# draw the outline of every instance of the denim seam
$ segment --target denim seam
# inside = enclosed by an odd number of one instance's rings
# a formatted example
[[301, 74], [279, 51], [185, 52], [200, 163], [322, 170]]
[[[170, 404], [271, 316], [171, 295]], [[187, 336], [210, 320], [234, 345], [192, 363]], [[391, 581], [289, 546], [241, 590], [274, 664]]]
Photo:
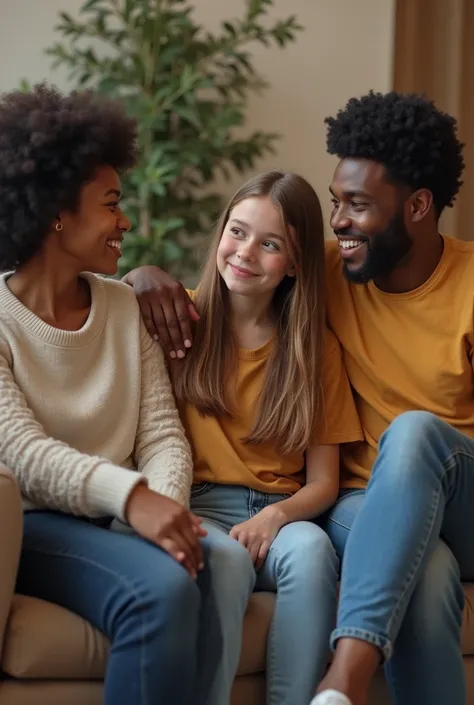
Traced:
[[272, 695], [271, 691], [273, 690], [273, 684], [271, 681], [270, 675], [275, 672], [275, 638], [274, 619], [273, 617], [271, 622], [268, 640], [267, 676], [267, 705], [272, 705], [273, 701]]
[[[85, 562], [90, 565], [100, 569], [105, 573], [109, 574], [119, 581], [122, 585], [128, 589], [138, 602], [138, 594], [136, 591], [121, 574], [111, 570], [87, 557], [81, 556], [67, 552], [49, 551], [43, 550], [36, 548], [24, 548], [23, 551], [35, 552], [42, 555], [50, 556], [65, 557], [73, 560]], [[144, 634], [145, 632], [143, 618], [140, 610], [136, 610], [140, 615], [141, 630], [140, 649], [140, 678], [141, 688], [140, 701], [145, 691], [144, 685], [145, 681], [144, 674], [144, 654], [143, 652], [145, 639]]]
[[408, 573], [405, 583], [401, 590], [397, 603], [388, 623], [386, 631], [390, 634], [393, 628], [393, 624], [399, 617], [400, 611], [400, 607], [404, 600], [407, 592], [411, 586], [416, 573], [426, 552], [426, 547], [431, 537], [437, 507], [439, 503], [441, 489], [439, 488], [434, 493], [432, 498], [431, 511], [427, 521], [427, 529], [424, 540], [422, 541], [411, 568]]
[[252, 516], [251, 511], [252, 511], [253, 499], [253, 490], [249, 488], [248, 492], [247, 501], [247, 511], [249, 518]]
[[[275, 613], [272, 618], [269, 632], [267, 648], [267, 685], [266, 689], [267, 693], [267, 705], [272, 705], [274, 700], [271, 695], [272, 684], [270, 680], [270, 674], [275, 672], [274, 664], [275, 664], [275, 632], [274, 628], [275, 618]], [[271, 552], [275, 555], [278, 562], [276, 566], [280, 566], [281, 553], [272, 544], [269, 549], [269, 553]], [[278, 599], [278, 583], [280, 579], [280, 576], [277, 571], [276, 578], [276, 584], [277, 588], [276, 593], [276, 599]]]
[[408, 576], [404, 587], [399, 598], [396, 606], [387, 626], [387, 633], [391, 633], [393, 626], [393, 622], [398, 618], [400, 610], [400, 606], [405, 597], [407, 591], [410, 587], [416, 572], [425, 554], [427, 545], [429, 541], [432, 530], [441, 491], [441, 485], [443, 480], [456, 466], [457, 459], [458, 455], [465, 455], [474, 461], [473, 455], [457, 450], [451, 453], [443, 462], [443, 477], [439, 482], [439, 486], [434, 494], [431, 509], [431, 514], [428, 519], [428, 530], [424, 541], [421, 546], [411, 570]]
[[[329, 516], [329, 521], [338, 526], [348, 531], [350, 531], [352, 527], [353, 526], [342, 521], [343, 520], [333, 518], [333, 516]], [[350, 495], [355, 493], [360, 494], [365, 494], [365, 490], [363, 491], [355, 489], [353, 492], [348, 492], [346, 496], [350, 496]], [[341, 500], [336, 503], [335, 508], [337, 508], [337, 507]]]
[[[468, 453], [464, 450], [459, 449], [452, 452], [442, 463], [444, 471], [442, 477], [439, 481], [439, 488], [433, 493], [431, 512], [427, 522], [427, 531], [426, 536], [417, 554], [414, 562], [410, 570], [404, 586], [403, 586], [394, 610], [390, 617], [389, 621], [386, 628], [386, 633], [390, 634], [393, 628], [393, 623], [399, 617], [400, 611], [400, 607], [408, 590], [411, 586], [416, 572], [425, 554], [427, 545], [433, 528], [434, 519], [441, 491], [441, 485], [446, 475], [454, 469], [456, 465], [457, 456], [464, 455], [474, 461], [474, 456]], [[361, 630], [357, 628], [349, 627], [334, 630], [331, 636], [331, 645], [334, 649], [335, 642], [340, 638], [353, 636], [358, 637], [375, 645], [382, 650], [385, 660], [389, 659], [391, 655], [393, 647], [393, 639]], [[367, 635], [365, 639], [363, 635]]]
[[331, 517], [328, 519], [334, 524], [343, 528], [349, 531], [351, 530], [351, 526], [342, 522]]

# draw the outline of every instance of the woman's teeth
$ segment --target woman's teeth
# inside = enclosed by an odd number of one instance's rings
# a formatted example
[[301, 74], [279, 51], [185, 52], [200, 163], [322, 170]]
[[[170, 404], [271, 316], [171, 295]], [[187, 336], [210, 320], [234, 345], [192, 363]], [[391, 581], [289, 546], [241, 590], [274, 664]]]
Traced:
[[344, 249], [349, 249], [357, 247], [362, 244], [362, 240], [340, 240], [339, 242], [339, 246]]
[[108, 246], [109, 246], [117, 250], [121, 253], [121, 241], [119, 240], [110, 240], [107, 242]]

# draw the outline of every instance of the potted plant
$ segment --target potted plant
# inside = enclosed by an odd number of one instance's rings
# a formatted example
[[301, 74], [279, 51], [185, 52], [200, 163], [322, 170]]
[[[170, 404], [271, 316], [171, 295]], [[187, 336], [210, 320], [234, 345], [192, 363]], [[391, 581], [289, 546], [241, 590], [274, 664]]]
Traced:
[[141, 157], [137, 169], [124, 179], [125, 205], [133, 227], [124, 244], [121, 272], [144, 263], [157, 264], [182, 273], [196, 265], [196, 245], [209, 230], [222, 205], [221, 196], [213, 190], [213, 183], [218, 172], [228, 178], [232, 169], [242, 172], [252, 169], [259, 158], [273, 149], [277, 135], [259, 130], [245, 137], [236, 136], [236, 129], [244, 125], [248, 93], [265, 89], [266, 83], [255, 69], [250, 51], [253, 43], [283, 47], [294, 39], [301, 28], [293, 15], [273, 22], [267, 17], [274, 0], [249, 0], [243, 4], [242, 17], [222, 22], [217, 32], [208, 31], [194, 20], [192, 4], [186, 0], [88, 0], [83, 3], [77, 19], [63, 12], [55, 29], [64, 38], [46, 51], [54, 60], [54, 66], [66, 66], [72, 86], [91, 87], [123, 100], [129, 113], [138, 120]]

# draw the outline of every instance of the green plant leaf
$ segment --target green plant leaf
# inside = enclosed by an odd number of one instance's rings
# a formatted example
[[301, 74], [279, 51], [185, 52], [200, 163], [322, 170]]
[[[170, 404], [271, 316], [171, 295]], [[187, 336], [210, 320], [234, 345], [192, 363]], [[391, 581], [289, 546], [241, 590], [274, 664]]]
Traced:
[[[255, 42], [267, 47], [284, 46], [295, 40], [301, 28], [293, 14], [270, 20], [269, 10], [275, 6], [274, 0], [246, 0], [239, 15], [225, 20], [216, 31], [210, 31], [195, 20], [192, 0], [83, 0], [77, 17], [62, 11], [55, 28], [56, 40], [46, 51], [54, 66], [66, 69], [73, 87], [91, 86], [103, 93], [122, 100], [128, 113], [138, 122], [140, 156], [136, 169], [123, 176], [124, 208], [133, 228], [126, 236], [119, 268], [121, 273], [141, 264], [148, 263], [171, 267], [178, 276], [197, 267], [203, 252], [202, 240], [212, 229], [223, 206], [223, 197], [214, 191], [217, 177], [231, 179], [236, 171], [246, 175], [258, 166], [258, 160], [274, 150], [278, 136], [261, 129], [250, 134], [244, 129], [250, 93], [266, 89], [266, 79], [256, 70], [251, 48]], [[23, 90], [30, 90], [29, 84], [22, 84]]]
[[90, 11], [103, 4], [103, 0], [88, 0], [88, 1], [84, 3], [82, 7], [80, 9], [80, 14], [84, 14]]
[[166, 239], [163, 243], [163, 250], [164, 256], [167, 261], [172, 262], [177, 260], [183, 258], [185, 254], [185, 250], [176, 242], [171, 239]]

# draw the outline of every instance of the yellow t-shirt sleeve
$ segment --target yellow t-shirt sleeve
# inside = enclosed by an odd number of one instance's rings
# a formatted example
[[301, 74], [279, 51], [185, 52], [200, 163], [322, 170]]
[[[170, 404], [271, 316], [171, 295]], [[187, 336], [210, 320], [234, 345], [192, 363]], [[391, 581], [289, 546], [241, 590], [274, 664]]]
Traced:
[[358, 441], [363, 439], [363, 435], [351, 388], [343, 361], [341, 348], [336, 338], [332, 332], [327, 329], [322, 374], [323, 400], [323, 407], [321, 417], [316, 430], [316, 442], [321, 445], [337, 444]]

